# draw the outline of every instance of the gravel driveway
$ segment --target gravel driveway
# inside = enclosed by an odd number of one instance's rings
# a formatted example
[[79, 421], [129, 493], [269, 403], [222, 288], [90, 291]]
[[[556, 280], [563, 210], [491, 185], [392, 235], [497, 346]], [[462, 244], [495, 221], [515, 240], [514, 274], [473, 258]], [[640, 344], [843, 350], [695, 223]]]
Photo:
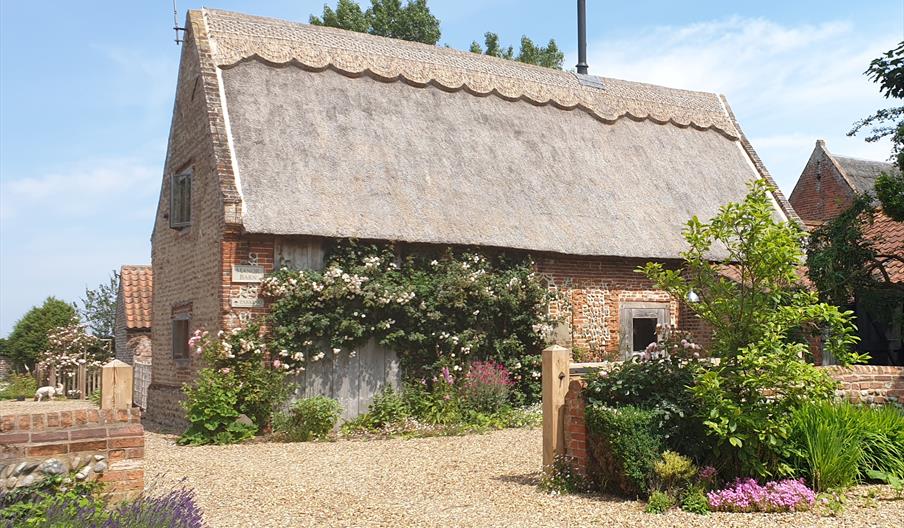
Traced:
[[904, 527], [904, 501], [880, 500], [874, 508], [851, 508], [839, 518], [823, 518], [811, 513], [759, 515], [737, 514], [713, 514], [705, 517], [676, 512], [663, 515], [642, 514], [642, 503], [593, 496], [549, 496], [537, 490], [538, 465], [541, 458], [541, 430], [516, 429], [459, 437], [287, 444], [263, 443], [216, 447], [175, 447], [172, 436], [147, 432], [146, 471], [148, 482], [173, 483], [185, 475], [187, 484], [195, 489], [212, 528], [253, 527], [351, 526], [358, 527], [393, 526], [493, 527], [582, 526], [693, 526], [732, 527], [785, 526]]

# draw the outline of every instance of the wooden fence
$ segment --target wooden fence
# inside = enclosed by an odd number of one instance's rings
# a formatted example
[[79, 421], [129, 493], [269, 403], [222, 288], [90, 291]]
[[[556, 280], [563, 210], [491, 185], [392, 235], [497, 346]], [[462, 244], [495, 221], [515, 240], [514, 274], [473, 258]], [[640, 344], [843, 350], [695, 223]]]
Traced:
[[81, 365], [75, 368], [57, 370], [54, 366], [48, 369], [38, 369], [36, 375], [39, 386], [44, 386], [48, 385], [55, 386], [59, 383], [63, 385], [64, 395], [68, 398], [85, 400], [93, 393], [101, 389], [101, 367], [88, 367]]

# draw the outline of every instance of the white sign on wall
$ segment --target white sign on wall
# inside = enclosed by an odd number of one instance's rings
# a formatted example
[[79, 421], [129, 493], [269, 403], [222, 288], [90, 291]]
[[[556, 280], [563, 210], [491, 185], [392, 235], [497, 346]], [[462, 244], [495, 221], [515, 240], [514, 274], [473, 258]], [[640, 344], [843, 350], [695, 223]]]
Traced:
[[243, 286], [230, 300], [230, 305], [235, 308], [259, 308], [264, 306], [264, 300], [258, 297], [258, 286], [254, 285], [255, 286]]
[[232, 265], [232, 282], [237, 283], [259, 283], [264, 279], [265, 273], [264, 267], [255, 265]]

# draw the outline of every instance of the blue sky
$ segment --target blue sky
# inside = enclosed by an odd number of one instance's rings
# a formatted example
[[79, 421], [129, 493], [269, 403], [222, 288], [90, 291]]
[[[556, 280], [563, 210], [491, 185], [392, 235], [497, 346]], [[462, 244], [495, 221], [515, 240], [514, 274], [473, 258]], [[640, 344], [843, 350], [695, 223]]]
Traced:
[[[73, 302], [124, 263], [149, 263], [151, 231], [172, 109], [179, 50], [173, 42], [171, 1], [0, 1], [0, 335], [5, 335], [28, 308], [51, 295]], [[852, 122], [887, 103], [862, 74], [869, 61], [904, 38], [904, 4], [903, 0], [839, 1], [649, 1], [623, 2], [588, 0], [589, 59], [591, 74], [725, 93], [745, 131], [784, 191], [789, 193], [817, 138], [826, 138], [830, 150], [847, 155], [879, 159], [887, 158], [888, 144], [872, 145], [844, 135]], [[442, 20], [442, 43], [462, 49], [491, 29], [513, 44], [524, 34], [542, 42], [553, 36], [566, 52], [566, 67], [576, 62], [574, 1], [429, 0], [430, 9]], [[220, 0], [213, 7], [301, 21], [322, 8], [323, 0], [246, 1]], [[200, 7], [198, 3], [179, 0], [180, 22], [186, 9]]]

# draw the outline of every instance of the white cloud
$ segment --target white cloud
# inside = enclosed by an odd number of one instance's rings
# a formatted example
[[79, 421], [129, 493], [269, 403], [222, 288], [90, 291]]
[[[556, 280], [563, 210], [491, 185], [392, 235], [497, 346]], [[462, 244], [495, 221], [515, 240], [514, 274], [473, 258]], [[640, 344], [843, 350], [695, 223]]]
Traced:
[[682, 26], [661, 26], [589, 43], [591, 72], [604, 76], [647, 82], [673, 87], [722, 93], [726, 95], [744, 130], [783, 189], [790, 192], [817, 139], [826, 139], [830, 150], [839, 154], [884, 159], [889, 151], [888, 143], [867, 144], [860, 138], [848, 138], [844, 135], [854, 121], [889, 103], [879, 95], [877, 87], [862, 74], [871, 59], [895, 45], [896, 35], [878, 35], [855, 28], [850, 22], [838, 21], [791, 26], [760, 18], [732, 17]]
[[158, 189], [161, 169], [145, 161], [133, 158], [111, 158], [91, 161], [81, 161], [68, 166], [53, 168], [34, 176], [5, 180], [0, 185], [0, 202], [4, 221], [15, 219], [24, 213], [31, 214], [36, 208], [42, 210], [52, 208], [54, 215], [75, 216], [95, 215], [106, 210], [117, 210], [119, 206], [143, 202]]

